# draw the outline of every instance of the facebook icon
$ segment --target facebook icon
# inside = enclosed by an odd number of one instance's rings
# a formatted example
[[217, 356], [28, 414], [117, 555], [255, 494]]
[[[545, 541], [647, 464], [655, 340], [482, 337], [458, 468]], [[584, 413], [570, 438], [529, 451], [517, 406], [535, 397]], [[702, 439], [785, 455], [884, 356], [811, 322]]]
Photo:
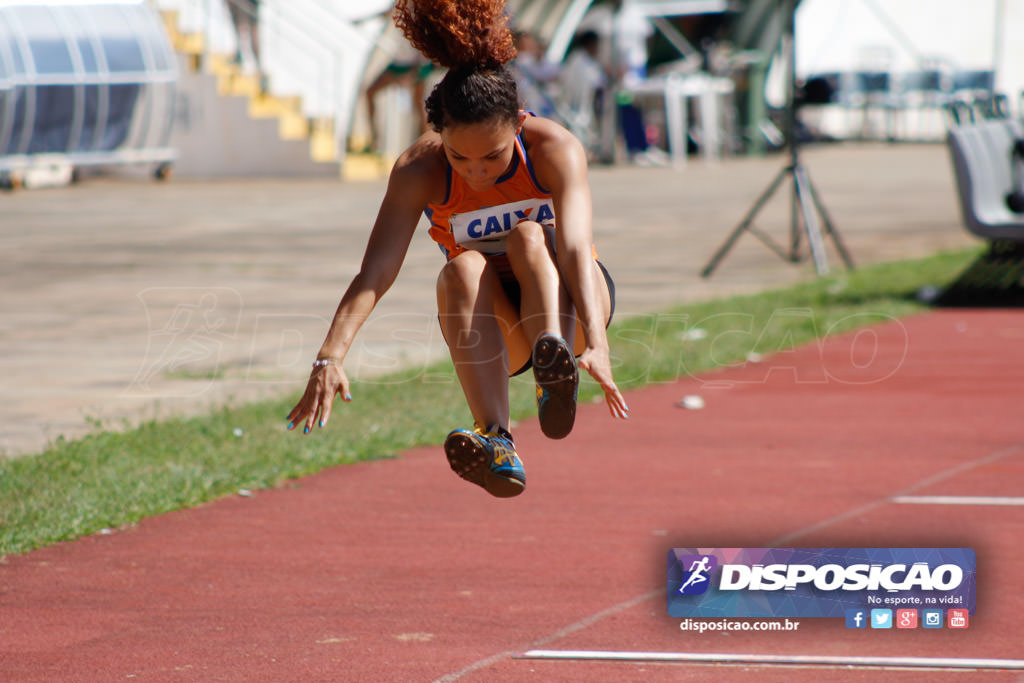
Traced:
[[867, 621], [866, 610], [862, 609], [847, 609], [845, 613], [846, 627], [860, 629], [867, 627]]

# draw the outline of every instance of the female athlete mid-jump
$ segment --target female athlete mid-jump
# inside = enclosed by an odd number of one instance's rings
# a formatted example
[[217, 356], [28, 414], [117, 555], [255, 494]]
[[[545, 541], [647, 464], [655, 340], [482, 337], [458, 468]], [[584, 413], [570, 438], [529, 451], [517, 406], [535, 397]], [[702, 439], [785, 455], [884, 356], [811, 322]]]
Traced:
[[537, 386], [538, 416], [543, 433], [552, 438], [564, 438], [574, 425], [579, 375], [576, 362], [600, 384], [612, 416], [626, 419], [629, 410], [613, 379], [606, 330], [614, 308], [614, 287], [592, 244], [592, 211], [585, 152], [580, 142], [560, 125], [521, 111], [514, 78], [505, 65], [516, 55], [502, 0], [399, 0], [393, 18], [406, 37], [427, 59], [449, 70], [425, 101], [430, 130], [411, 145], [395, 163], [359, 271], [342, 298], [302, 396], [288, 416], [290, 430], [302, 424], [305, 433], [328, 422], [336, 394], [350, 402], [350, 383], [341, 365], [359, 328], [398, 275], [421, 213], [430, 220], [430, 234], [447, 258], [436, 283], [440, 325], [476, 427], [452, 431], [443, 444], [450, 466], [461, 477], [502, 498], [517, 495], [525, 489], [525, 474], [509, 430], [509, 377], [532, 368]]

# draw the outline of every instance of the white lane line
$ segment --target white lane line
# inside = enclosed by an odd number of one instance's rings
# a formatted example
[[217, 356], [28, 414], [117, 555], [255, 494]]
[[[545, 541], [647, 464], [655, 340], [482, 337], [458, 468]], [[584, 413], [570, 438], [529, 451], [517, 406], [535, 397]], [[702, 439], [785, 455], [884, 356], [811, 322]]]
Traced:
[[[530, 649], [542, 646], [581, 630], [608, 617], [658, 597], [664, 596], [665, 588], [658, 588], [647, 593], [639, 595], [600, 611], [562, 628], [548, 635], [537, 639], [527, 645]], [[460, 670], [435, 679], [433, 683], [452, 683], [471, 673], [503, 660], [519, 656], [519, 652], [510, 650], [493, 655], [475, 662]]]
[[889, 657], [743, 654], [707, 653], [643, 652], [568, 650], [531, 650], [519, 655], [519, 658], [558, 660], [623, 661], [730, 663], [784, 665], [803, 665], [857, 667], [942, 668], [967, 669], [1003, 669], [1024, 670], [1024, 660], [961, 658]]
[[837, 523], [855, 518], [891, 503], [894, 498], [904, 497], [979, 466], [991, 464], [1009, 456], [1015, 455], [1024, 449], [1020, 444], [1015, 444], [978, 459], [957, 465], [928, 477], [899, 492], [894, 496], [877, 500], [803, 528], [770, 541], [767, 547], [781, 547], [795, 539], [809, 534]]
[[890, 502], [901, 504], [959, 505], [998, 506], [1024, 506], [1024, 497], [965, 496], [895, 496]]

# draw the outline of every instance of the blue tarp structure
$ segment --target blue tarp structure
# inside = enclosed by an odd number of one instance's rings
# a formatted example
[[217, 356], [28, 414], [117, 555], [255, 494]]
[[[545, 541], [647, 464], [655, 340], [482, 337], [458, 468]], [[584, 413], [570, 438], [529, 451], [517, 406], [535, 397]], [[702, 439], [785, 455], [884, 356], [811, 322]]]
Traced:
[[92, 2], [13, 2], [0, 0], [0, 172], [32, 167], [39, 155], [62, 155], [71, 166], [150, 162], [164, 165], [174, 159], [174, 152], [167, 145], [173, 121], [177, 69], [174, 54], [155, 10], [141, 0], [112, 0]]

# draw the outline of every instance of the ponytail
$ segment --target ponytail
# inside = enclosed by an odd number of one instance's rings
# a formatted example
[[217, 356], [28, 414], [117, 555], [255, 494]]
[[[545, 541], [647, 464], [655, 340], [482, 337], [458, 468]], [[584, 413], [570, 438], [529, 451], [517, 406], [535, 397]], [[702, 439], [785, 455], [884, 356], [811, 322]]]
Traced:
[[495, 118], [515, 124], [520, 108], [515, 80], [505, 64], [515, 58], [516, 52], [508, 18], [504, 11], [504, 0], [398, 0], [394, 13], [395, 24], [415, 48], [431, 61], [449, 70], [426, 100], [427, 120], [438, 133], [446, 126], [484, 122]]

